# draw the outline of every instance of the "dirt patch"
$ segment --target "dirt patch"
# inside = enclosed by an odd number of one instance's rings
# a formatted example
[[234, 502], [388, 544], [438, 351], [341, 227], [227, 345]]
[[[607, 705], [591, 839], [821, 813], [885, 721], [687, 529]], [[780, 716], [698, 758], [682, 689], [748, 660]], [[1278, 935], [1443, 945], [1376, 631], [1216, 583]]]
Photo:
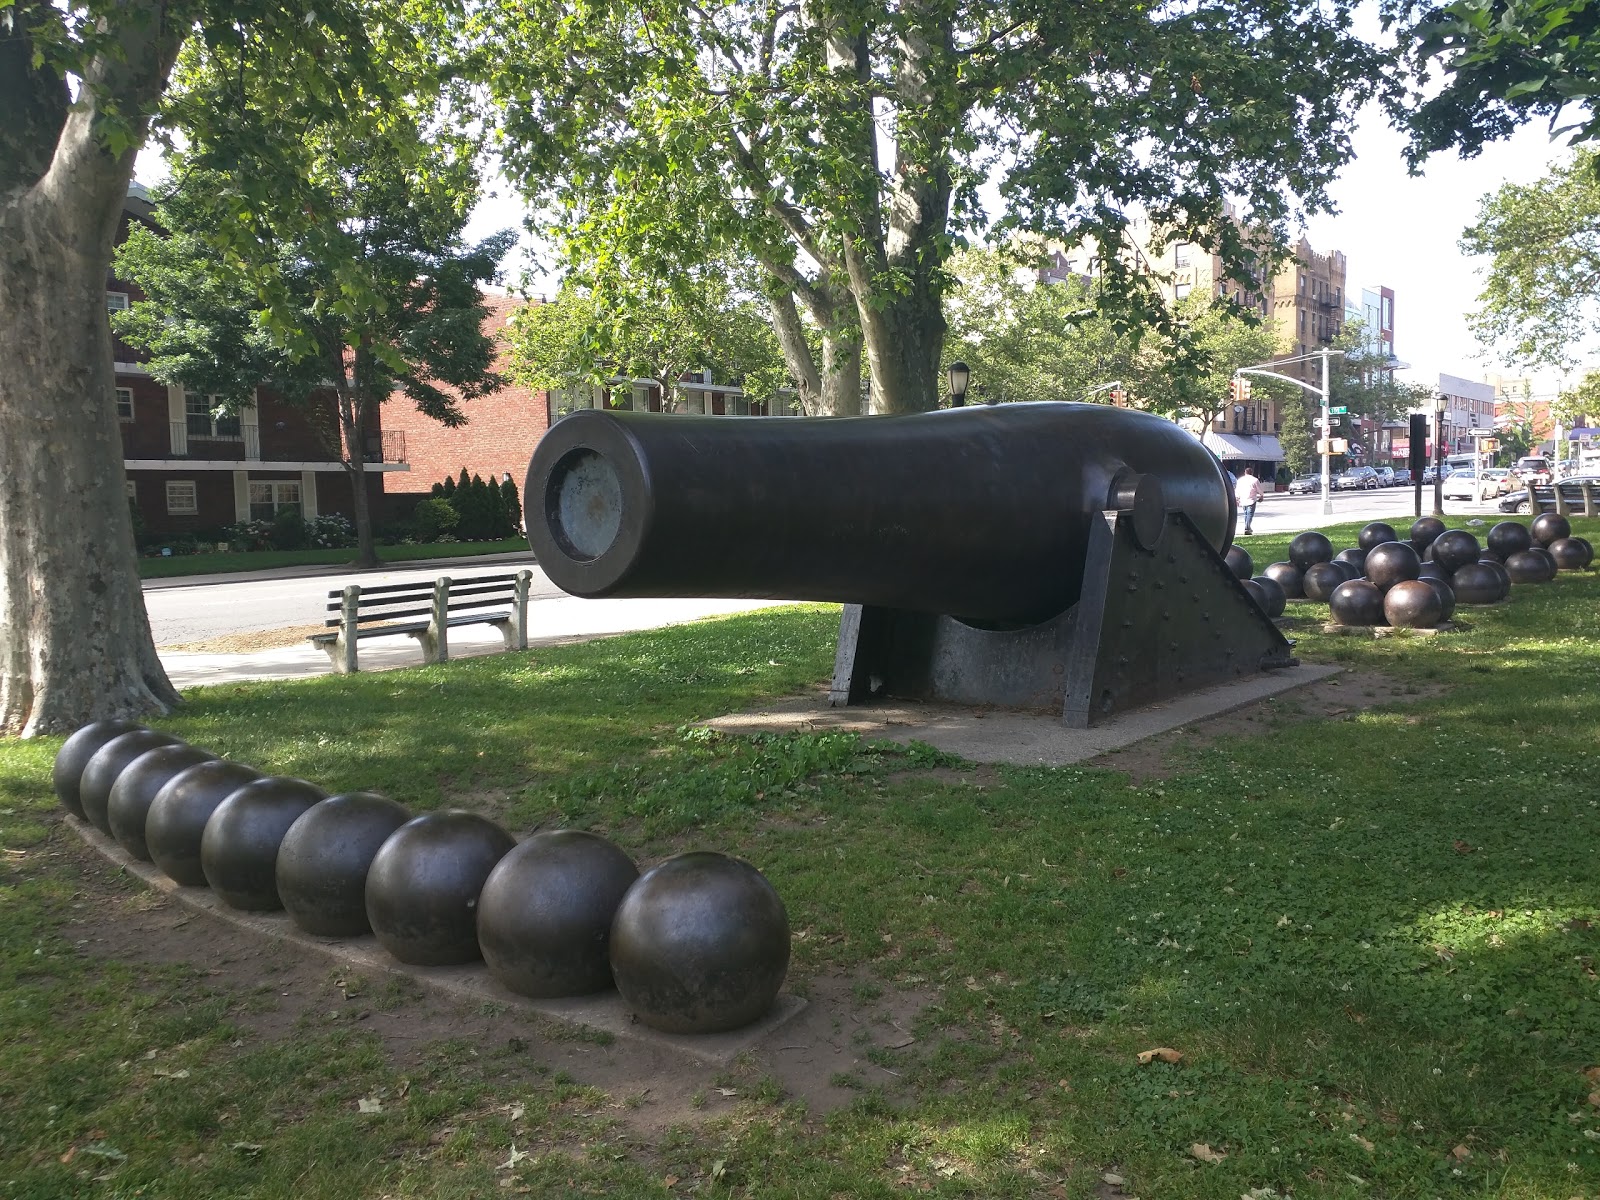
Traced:
[[915, 984], [898, 988], [863, 972], [791, 977], [788, 988], [809, 998], [807, 1007], [725, 1068], [709, 1064], [666, 1047], [611, 1037], [509, 1005], [463, 1003], [400, 974], [340, 963], [214, 918], [119, 873], [64, 825], [56, 826], [53, 868], [75, 885], [61, 933], [90, 958], [191, 969], [196, 986], [223, 997], [245, 1040], [283, 1041], [309, 1029], [354, 1028], [378, 1038], [393, 1065], [401, 1072], [421, 1062], [443, 1041], [464, 1041], [487, 1058], [494, 1052], [512, 1083], [524, 1075], [531, 1086], [555, 1070], [609, 1094], [608, 1115], [642, 1135], [725, 1116], [749, 1097], [779, 1095], [802, 1102], [813, 1119], [848, 1104], [865, 1088], [898, 1089], [899, 1073], [870, 1059], [918, 1052], [912, 1032], [917, 1015], [937, 997], [933, 989]]
[[1335, 719], [1377, 706], [1414, 702], [1442, 694], [1443, 685], [1403, 682], [1374, 671], [1345, 671], [1303, 687], [1138, 742], [1087, 761], [1087, 765], [1126, 772], [1134, 783], [1171, 778], [1187, 769], [1191, 753], [1224, 737], [1269, 735], [1274, 730], [1308, 721]]
[[301, 645], [312, 635], [329, 632], [329, 628], [319, 623], [270, 630], [252, 631], [218, 636], [200, 641], [165, 645], [157, 648], [171, 651], [204, 653], [246, 653]]

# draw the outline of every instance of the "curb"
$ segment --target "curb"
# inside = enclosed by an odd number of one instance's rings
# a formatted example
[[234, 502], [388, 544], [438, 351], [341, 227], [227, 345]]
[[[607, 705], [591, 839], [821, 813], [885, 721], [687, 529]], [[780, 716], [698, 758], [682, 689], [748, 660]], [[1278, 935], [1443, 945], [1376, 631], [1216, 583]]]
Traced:
[[742, 1029], [720, 1034], [680, 1035], [660, 1033], [638, 1022], [615, 989], [592, 996], [546, 1000], [532, 1000], [501, 985], [481, 963], [447, 967], [419, 967], [402, 964], [386, 954], [372, 935], [349, 939], [330, 939], [305, 934], [283, 913], [247, 913], [225, 907], [209, 889], [177, 885], [152, 864], [133, 858], [118, 844], [90, 824], [63, 811], [63, 822], [90, 848], [153, 891], [169, 897], [190, 910], [300, 950], [311, 951], [335, 963], [403, 976], [452, 1000], [478, 1004], [493, 1003], [518, 1012], [602, 1032], [643, 1047], [668, 1050], [716, 1067], [727, 1067], [741, 1053], [750, 1050], [805, 1009], [809, 1001], [781, 991], [767, 1017]]

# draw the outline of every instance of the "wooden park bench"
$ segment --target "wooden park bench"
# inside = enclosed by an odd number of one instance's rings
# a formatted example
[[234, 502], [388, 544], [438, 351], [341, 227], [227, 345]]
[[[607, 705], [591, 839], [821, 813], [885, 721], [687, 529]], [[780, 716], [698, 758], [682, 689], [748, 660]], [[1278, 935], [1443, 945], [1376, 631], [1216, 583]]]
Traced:
[[420, 641], [426, 663], [442, 662], [448, 659], [448, 629], [471, 624], [491, 624], [503, 635], [507, 649], [527, 649], [527, 614], [532, 571], [524, 570], [511, 574], [491, 575], [455, 580], [444, 576], [433, 581], [364, 587], [354, 584], [329, 592], [328, 612], [339, 614], [326, 620], [329, 631], [309, 636], [308, 640], [327, 652], [337, 674], [358, 671], [357, 648], [361, 639], [395, 635], [407, 635]]
[[1520, 490], [1526, 496], [1516, 511], [1537, 514], [1547, 511], [1553, 511], [1562, 515], [1579, 514], [1589, 517], [1600, 516], [1600, 488], [1586, 481], [1562, 480], [1553, 485], [1530, 485]]

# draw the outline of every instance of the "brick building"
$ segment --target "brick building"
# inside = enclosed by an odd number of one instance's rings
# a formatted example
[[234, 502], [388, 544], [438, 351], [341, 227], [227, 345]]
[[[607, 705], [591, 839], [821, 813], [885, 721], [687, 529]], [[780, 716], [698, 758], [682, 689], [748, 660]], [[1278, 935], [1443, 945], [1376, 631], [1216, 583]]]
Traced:
[[[263, 388], [257, 390], [255, 403], [234, 416], [217, 416], [215, 397], [187, 393], [181, 386], [161, 384], [146, 370], [147, 355], [114, 339], [116, 401], [122, 436], [127, 490], [147, 531], [160, 534], [217, 533], [224, 526], [251, 518], [270, 518], [280, 509], [294, 505], [307, 517], [332, 513], [353, 516], [352, 492], [331, 398], [324, 404], [288, 405]], [[366, 484], [373, 513], [379, 512], [386, 474], [407, 471], [403, 439], [384, 432], [375, 417], [364, 441]], [[134, 183], [125, 202], [118, 244], [136, 221], [155, 228], [147, 190]], [[145, 298], [136, 285], [107, 275], [107, 311], [120, 311]]]

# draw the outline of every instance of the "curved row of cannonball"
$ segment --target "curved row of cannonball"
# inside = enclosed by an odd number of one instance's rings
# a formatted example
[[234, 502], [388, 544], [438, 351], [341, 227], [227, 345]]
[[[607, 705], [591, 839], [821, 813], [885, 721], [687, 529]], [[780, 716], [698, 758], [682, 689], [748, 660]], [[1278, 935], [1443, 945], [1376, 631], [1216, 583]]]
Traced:
[[1290, 561], [1272, 564], [1251, 582], [1264, 592], [1274, 588], [1285, 597], [1329, 602], [1331, 620], [1342, 625], [1383, 625], [1429, 629], [1450, 619], [1457, 604], [1492, 604], [1506, 598], [1513, 583], [1548, 582], [1560, 569], [1581, 570], [1593, 563], [1593, 547], [1586, 539], [1573, 537], [1569, 521], [1557, 514], [1542, 514], [1530, 526], [1507, 520], [1490, 529], [1485, 547], [1467, 530], [1448, 530], [1438, 518], [1426, 517], [1414, 522], [1404, 542], [1390, 524], [1371, 522], [1358, 534], [1358, 545], [1335, 554], [1328, 538], [1316, 530], [1300, 534], [1290, 544]]
[[372, 792], [331, 795], [307, 781], [269, 775], [131, 722], [103, 721], [84, 726], [69, 737], [54, 760], [53, 785], [62, 805], [183, 886], [209, 886], [224, 904], [243, 911], [285, 911], [299, 928], [314, 935], [339, 939], [373, 933], [386, 952], [407, 965], [434, 966], [482, 961], [505, 987], [534, 999], [588, 995], [615, 985], [640, 1022], [669, 1033], [704, 1033], [731, 1030], [756, 1020], [770, 1008], [787, 973], [791, 933], [782, 900], [759, 870], [740, 860], [712, 852], [681, 853], [641, 875], [628, 854], [602, 837], [575, 830], [544, 832], [522, 842], [486, 817], [458, 810], [412, 816], [402, 805]]

